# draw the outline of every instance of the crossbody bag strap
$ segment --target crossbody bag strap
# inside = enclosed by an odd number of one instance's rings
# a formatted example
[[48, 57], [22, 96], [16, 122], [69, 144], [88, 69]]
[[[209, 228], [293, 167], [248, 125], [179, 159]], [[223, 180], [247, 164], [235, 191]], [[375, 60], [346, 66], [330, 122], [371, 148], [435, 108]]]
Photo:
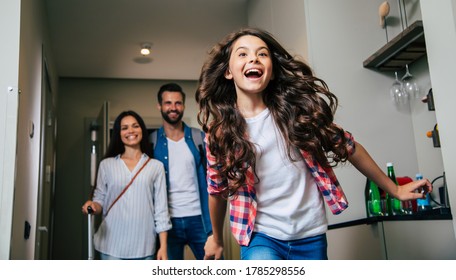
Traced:
[[134, 176], [127, 185], [117, 197], [110, 206], [107, 211], [105, 217], [106, 217], [111, 209], [114, 205], [126, 191], [131, 185], [135, 179], [138, 175], [148, 163], [151, 159], [152, 158], [148, 158], [147, 160]]

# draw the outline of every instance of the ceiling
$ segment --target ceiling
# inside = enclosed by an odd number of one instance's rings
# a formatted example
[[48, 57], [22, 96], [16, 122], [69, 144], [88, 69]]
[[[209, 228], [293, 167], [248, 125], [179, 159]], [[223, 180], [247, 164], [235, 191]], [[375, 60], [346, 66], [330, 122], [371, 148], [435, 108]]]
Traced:
[[[45, 0], [51, 41], [51, 55], [60, 77], [147, 79], [167, 79], [190, 80], [198, 79], [200, 70], [207, 53], [213, 45], [229, 32], [247, 24], [247, 0]], [[141, 55], [139, 51], [142, 43], [151, 43], [151, 54], [146, 57]]]

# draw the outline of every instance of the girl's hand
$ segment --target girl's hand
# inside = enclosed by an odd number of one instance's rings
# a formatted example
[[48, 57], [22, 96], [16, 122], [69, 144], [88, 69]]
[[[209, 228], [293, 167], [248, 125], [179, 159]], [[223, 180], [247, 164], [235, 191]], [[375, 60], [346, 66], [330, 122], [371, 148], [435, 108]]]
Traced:
[[207, 240], [204, 248], [205, 252], [204, 260], [218, 260], [222, 259], [223, 247], [223, 243], [216, 242], [212, 235], [210, 236], [209, 236]]
[[417, 180], [398, 187], [397, 196], [398, 200], [410, 200], [421, 199], [425, 198], [426, 194], [431, 192], [433, 188], [432, 185], [428, 179], [420, 179], [422, 180]]

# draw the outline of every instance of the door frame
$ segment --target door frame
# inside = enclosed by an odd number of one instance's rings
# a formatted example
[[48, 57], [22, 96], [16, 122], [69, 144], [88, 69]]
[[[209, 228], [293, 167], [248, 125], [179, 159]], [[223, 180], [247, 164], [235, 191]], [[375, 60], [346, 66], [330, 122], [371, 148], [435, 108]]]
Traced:
[[47, 260], [52, 259], [53, 229], [53, 220], [55, 185], [56, 153], [56, 137], [57, 131], [56, 108], [49, 72], [44, 45], [42, 48], [42, 74], [41, 97], [41, 137], [40, 142], [39, 179], [37, 209], [37, 220], [35, 250], [35, 260]]

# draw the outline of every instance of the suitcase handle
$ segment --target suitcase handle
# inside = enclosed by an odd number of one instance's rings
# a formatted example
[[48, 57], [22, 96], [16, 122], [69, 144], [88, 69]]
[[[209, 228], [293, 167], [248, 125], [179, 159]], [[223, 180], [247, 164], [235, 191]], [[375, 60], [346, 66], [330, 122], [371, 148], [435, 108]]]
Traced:
[[94, 212], [91, 206], [89, 206], [87, 207], [88, 217], [88, 260], [92, 260], [94, 259], [93, 240], [93, 231], [92, 227], [93, 227], [92, 213]]

